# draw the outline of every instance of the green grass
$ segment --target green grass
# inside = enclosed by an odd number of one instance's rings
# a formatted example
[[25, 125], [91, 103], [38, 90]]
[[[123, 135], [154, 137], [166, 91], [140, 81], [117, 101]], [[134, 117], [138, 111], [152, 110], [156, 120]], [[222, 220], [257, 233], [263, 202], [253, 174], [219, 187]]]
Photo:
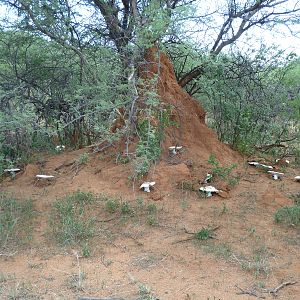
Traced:
[[24, 244], [30, 240], [32, 236], [32, 229], [34, 213], [32, 200], [29, 199], [25, 200], [19, 200], [12, 196], [7, 194], [1, 193], [0, 196], [0, 249], [6, 251], [11, 250], [15, 247], [21, 245], [19, 244]]
[[108, 199], [105, 204], [105, 209], [107, 212], [112, 214], [117, 212], [120, 206], [120, 204], [118, 200], [114, 199]]
[[229, 260], [232, 254], [232, 250], [230, 245], [227, 243], [219, 243], [221, 244], [216, 243], [213, 241], [209, 242], [209, 241], [205, 244], [199, 244], [200, 247], [207, 253], [211, 253], [215, 255], [216, 257], [221, 258], [227, 260]]
[[127, 217], [134, 217], [140, 221], [141, 217], [145, 217], [145, 223], [152, 226], [157, 224], [157, 218], [158, 210], [157, 206], [153, 203], [145, 204], [144, 199], [139, 197], [135, 202], [131, 202], [125, 201], [120, 198], [119, 199], [110, 197], [108, 196], [102, 195], [102, 200], [104, 200], [104, 210], [109, 213], [119, 215], [123, 221], [127, 219]]
[[298, 205], [294, 205], [292, 206], [287, 206], [283, 207], [278, 210], [277, 211], [274, 216], [274, 219], [276, 223], [282, 223], [284, 224], [293, 226], [298, 225], [300, 224], [300, 206]]
[[212, 237], [213, 233], [213, 230], [209, 228], [202, 228], [202, 229], [194, 234], [195, 239], [200, 240], [206, 240]]
[[85, 192], [78, 191], [74, 193], [56, 201], [53, 206], [51, 215], [50, 220], [50, 224], [53, 233], [58, 242], [63, 245], [77, 244], [88, 239], [93, 236], [94, 232], [94, 227], [95, 219], [89, 216], [88, 211], [91, 206], [94, 202], [95, 198], [93, 194]]

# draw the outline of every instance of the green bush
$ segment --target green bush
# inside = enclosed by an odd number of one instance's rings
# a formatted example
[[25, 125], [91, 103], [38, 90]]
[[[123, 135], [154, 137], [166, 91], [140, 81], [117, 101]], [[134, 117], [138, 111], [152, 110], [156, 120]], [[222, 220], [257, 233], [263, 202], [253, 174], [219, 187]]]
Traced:
[[234, 180], [230, 177], [229, 176], [233, 170], [234, 169], [237, 167], [237, 164], [234, 164], [230, 166], [220, 166], [220, 164], [216, 159], [216, 158], [212, 153], [209, 157], [208, 162], [213, 167], [211, 171], [213, 178], [215, 177], [219, 177], [223, 179], [227, 179], [229, 181]]
[[119, 201], [115, 199], [108, 199], [105, 204], [105, 210], [110, 213], [112, 214], [117, 212], [118, 209], [120, 205]]
[[286, 206], [279, 209], [275, 214], [274, 219], [276, 223], [283, 223], [289, 225], [299, 225], [300, 223], [300, 206], [296, 205], [292, 205], [294, 206]]

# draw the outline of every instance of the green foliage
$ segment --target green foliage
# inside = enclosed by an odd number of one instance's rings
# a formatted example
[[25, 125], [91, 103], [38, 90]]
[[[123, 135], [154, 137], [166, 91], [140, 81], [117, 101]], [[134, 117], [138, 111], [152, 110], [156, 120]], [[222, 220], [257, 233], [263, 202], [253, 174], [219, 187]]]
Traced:
[[19, 200], [8, 194], [0, 193], [0, 250], [11, 250], [13, 247], [26, 242], [31, 238], [31, 230], [34, 214], [33, 205], [32, 200]]
[[[147, 174], [151, 166], [151, 163], [155, 162], [161, 155], [161, 149], [160, 145], [164, 137], [164, 131], [166, 127], [177, 125], [170, 120], [170, 114], [171, 108], [169, 107], [165, 109], [160, 109], [157, 105], [156, 100], [152, 103], [147, 103], [154, 107], [147, 110], [147, 117], [139, 122], [137, 126], [137, 133], [139, 137], [139, 141], [136, 148], [136, 157], [133, 163], [133, 168], [134, 178], [140, 178]], [[151, 121], [153, 118], [158, 120], [158, 124], [153, 126]], [[152, 99], [158, 96], [156, 93], [151, 93]]]
[[213, 177], [216, 176], [220, 177], [220, 178], [229, 180], [230, 177], [227, 177], [231, 174], [232, 170], [236, 168], [237, 166], [236, 164], [230, 165], [232, 166], [227, 166], [221, 167], [219, 162], [217, 161], [215, 156], [212, 154], [209, 156], [208, 163], [212, 165], [213, 167], [211, 171]]
[[105, 210], [110, 213], [112, 214], [117, 212], [118, 209], [120, 205], [118, 200], [114, 199], [108, 199], [105, 204]]
[[63, 245], [75, 244], [84, 241], [93, 236], [94, 232], [94, 224], [95, 220], [88, 215], [88, 210], [89, 206], [93, 203], [94, 197], [91, 193], [87, 193], [79, 191], [74, 193], [56, 201], [53, 206], [50, 220], [50, 224], [53, 233], [58, 242]]
[[121, 209], [120, 207], [121, 214], [128, 215], [132, 215], [134, 214], [134, 210], [133, 209], [129, 203], [125, 201], [126, 202], [122, 202], [121, 205]]
[[81, 249], [82, 255], [82, 256], [86, 258], [91, 256], [91, 250], [88, 243], [86, 242], [85, 241], [82, 245]]
[[34, 150], [53, 150], [58, 143], [78, 147], [91, 143], [100, 137], [111, 135], [109, 129], [116, 114], [116, 108], [123, 106], [129, 99], [126, 95], [127, 86], [122, 83], [119, 76], [121, 72], [118, 55], [108, 48], [100, 46], [93, 46], [87, 47], [83, 50], [84, 62], [69, 49], [30, 33], [21, 31], [7, 31], [0, 34], [0, 153], [6, 159], [14, 160], [18, 158], [27, 159]]
[[211, 228], [202, 228], [202, 229], [194, 234], [195, 239], [200, 240], [207, 240], [212, 237], [213, 231]]
[[267, 144], [278, 143], [278, 141], [288, 139], [299, 136], [299, 105], [298, 80], [299, 60], [292, 56], [284, 57], [283, 53], [272, 48], [263, 47], [255, 54], [251, 52], [232, 52], [228, 54], [214, 56], [202, 50], [196, 50], [193, 45], [186, 43], [168, 48], [175, 65], [176, 74], [179, 78], [197, 65], [202, 71], [201, 76], [186, 86], [187, 90], [200, 100], [207, 112], [207, 119], [208, 125], [215, 129], [220, 140], [226, 142], [244, 154], [252, 154], [255, 146], [262, 146]]
[[276, 223], [283, 223], [291, 226], [298, 225], [300, 224], [300, 206], [298, 205], [295, 205], [291, 206], [287, 206], [283, 207], [278, 210], [277, 211], [274, 216], [274, 219]]
[[84, 165], [87, 164], [89, 156], [88, 153], [82, 153], [76, 161], [76, 162], [80, 167], [80, 165]]

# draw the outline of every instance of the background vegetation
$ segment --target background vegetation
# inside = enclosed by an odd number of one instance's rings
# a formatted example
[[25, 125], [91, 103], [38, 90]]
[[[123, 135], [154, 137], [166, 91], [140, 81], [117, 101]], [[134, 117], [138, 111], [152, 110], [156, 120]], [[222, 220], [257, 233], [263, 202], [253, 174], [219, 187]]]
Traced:
[[[137, 176], [146, 173], [151, 162], [159, 157], [162, 121], [155, 127], [150, 123], [151, 117], [159, 115], [159, 101], [154, 92], [140, 82], [138, 71], [143, 59], [143, 51], [154, 44], [167, 51], [173, 62], [179, 84], [200, 101], [207, 111], [207, 123], [216, 130], [220, 139], [245, 153], [251, 153], [254, 149], [286, 152], [300, 156], [299, 141], [300, 99], [299, 88], [300, 60], [294, 53], [287, 54], [272, 47], [247, 45], [240, 50], [235, 45], [244, 35], [257, 27], [269, 29], [285, 25], [291, 29], [299, 20], [299, 4], [293, 5], [292, 1], [263, 0], [259, 1], [236, 1], [212, 2], [210, 9], [203, 1], [96, 1], [13, 1], [1, 0], [0, 5], [7, 12], [2, 19], [0, 32], [0, 174], [6, 168], [28, 160], [34, 150], [53, 150], [56, 145], [63, 144], [73, 148], [125, 136], [136, 135], [140, 139], [137, 150], [136, 161], [141, 157], [147, 166], [136, 165]], [[145, 120], [136, 125], [137, 99], [146, 92], [152, 93], [144, 102]], [[204, 32], [212, 33], [202, 38], [201, 45], [195, 43], [195, 37]], [[116, 120], [121, 120], [123, 125], [113, 130]], [[283, 143], [290, 143], [291, 148], [281, 147]], [[150, 153], [148, 149], [154, 149], [156, 153]]]

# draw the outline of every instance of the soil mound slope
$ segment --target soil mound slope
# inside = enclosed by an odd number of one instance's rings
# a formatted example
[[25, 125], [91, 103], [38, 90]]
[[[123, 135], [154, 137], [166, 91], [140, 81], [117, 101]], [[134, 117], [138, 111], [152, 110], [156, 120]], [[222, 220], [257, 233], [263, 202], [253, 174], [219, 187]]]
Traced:
[[166, 129], [165, 136], [165, 140], [163, 144], [165, 158], [168, 153], [168, 147], [174, 145], [179, 145], [185, 147], [185, 157], [197, 161], [205, 163], [211, 154], [215, 155], [216, 159], [222, 163], [236, 163], [241, 159], [240, 155], [218, 140], [216, 134], [205, 125], [205, 112], [200, 103], [193, 98], [181, 88], [176, 79], [174, 68], [166, 54], [160, 51], [156, 48], [152, 47], [145, 52], [145, 63], [141, 68], [141, 78], [151, 78], [156, 75], [158, 78], [157, 91], [162, 104], [166, 106], [171, 105], [172, 109], [172, 118], [179, 126]]

